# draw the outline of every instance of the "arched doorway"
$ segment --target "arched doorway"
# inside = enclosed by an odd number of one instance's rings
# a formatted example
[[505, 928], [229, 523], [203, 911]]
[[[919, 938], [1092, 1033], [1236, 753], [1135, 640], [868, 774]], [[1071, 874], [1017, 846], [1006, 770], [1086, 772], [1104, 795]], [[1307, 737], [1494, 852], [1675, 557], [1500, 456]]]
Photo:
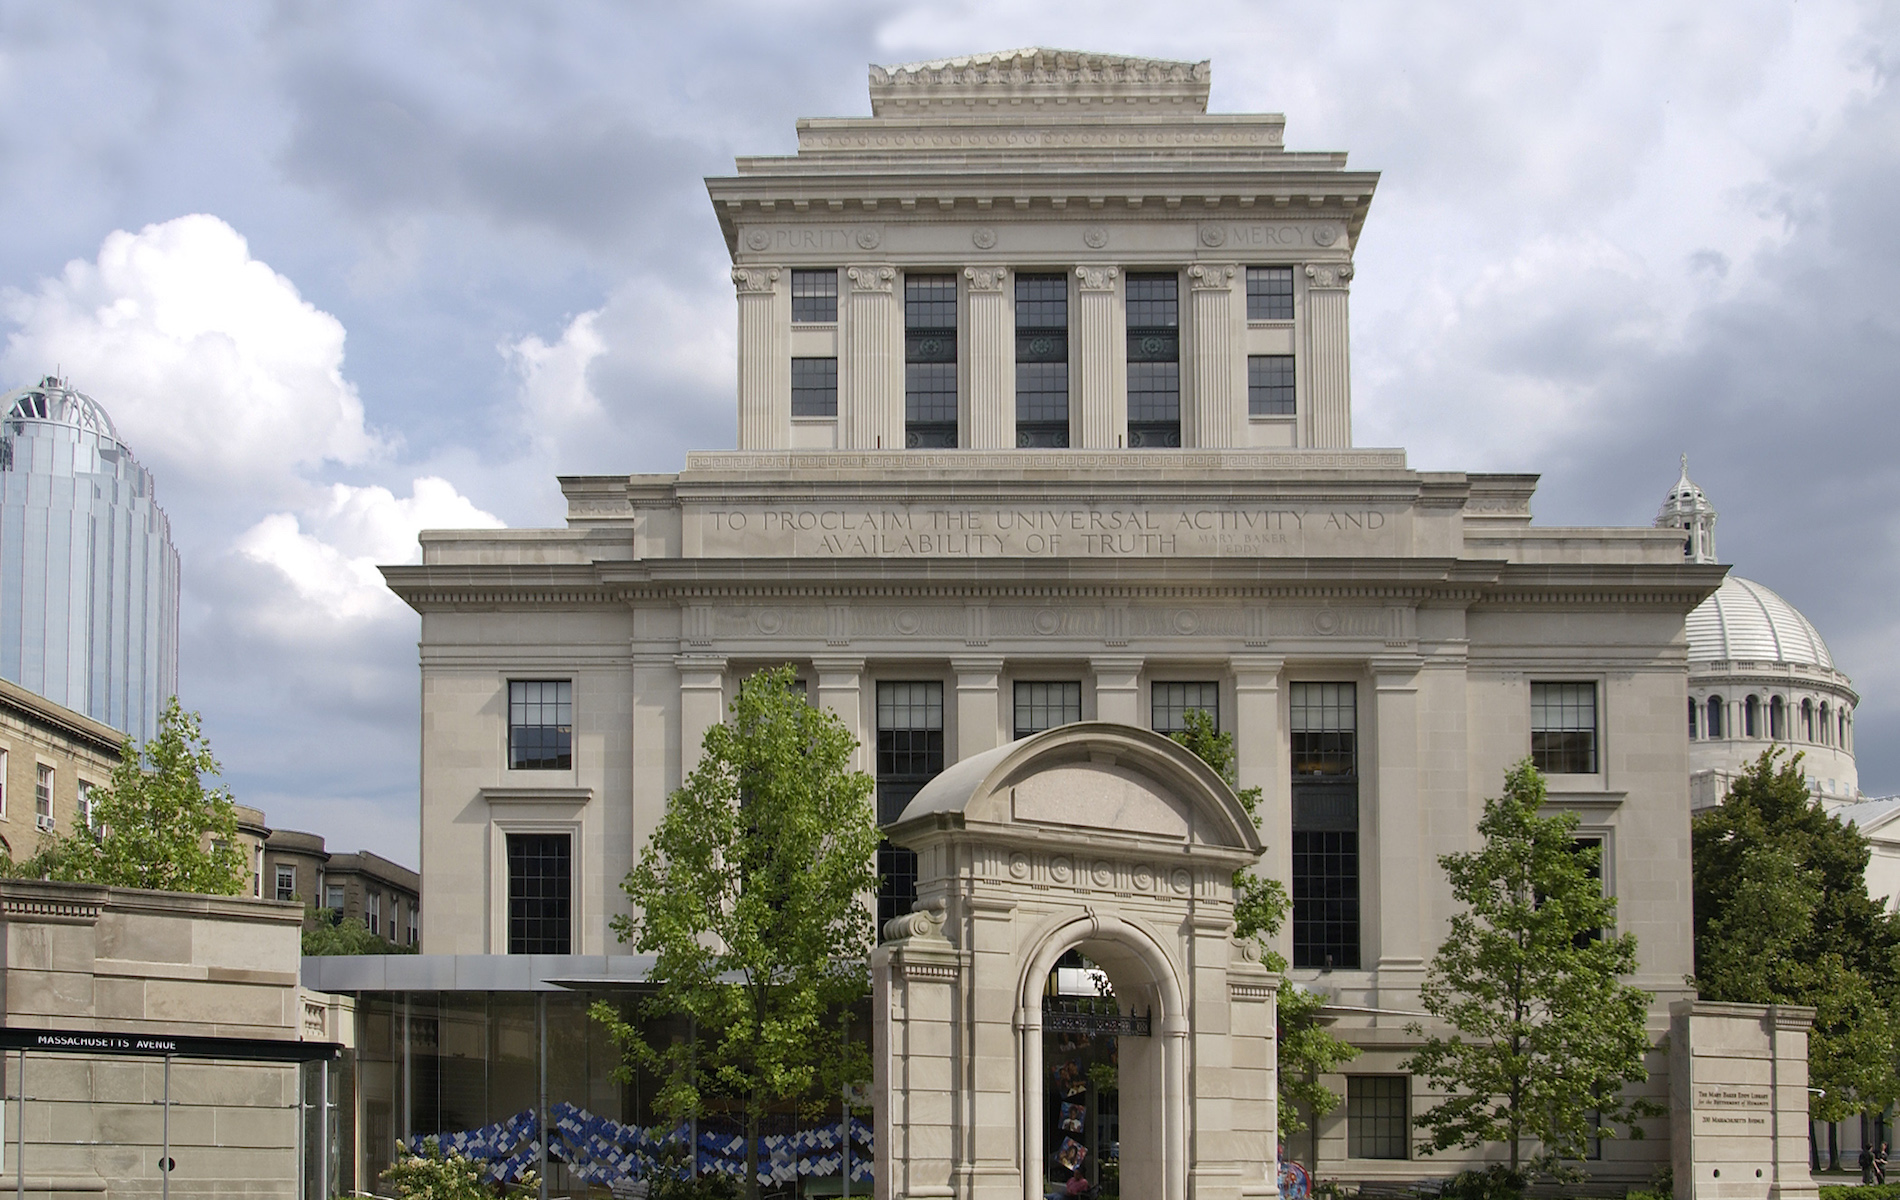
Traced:
[[[1218, 1200], [1274, 1194], [1274, 976], [1232, 936], [1232, 875], [1262, 852], [1258, 837], [1230, 789], [1192, 754], [1148, 730], [1091, 721], [1054, 729], [958, 763], [917, 795], [888, 834], [918, 854], [917, 910], [891, 921], [873, 962], [880, 1197], [967, 1197], [973, 1200], [1042, 1200], [1064, 1177], [1078, 1149], [1101, 1155], [1100, 1136], [1058, 1139], [1075, 1076], [1051, 1061], [1049, 979], [1066, 955], [1081, 954], [1100, 971], [1113, 993], [1119, 1192], [1147, 1200]], [[1073, 1120], [1100, 1120], [1085, 1104]]]

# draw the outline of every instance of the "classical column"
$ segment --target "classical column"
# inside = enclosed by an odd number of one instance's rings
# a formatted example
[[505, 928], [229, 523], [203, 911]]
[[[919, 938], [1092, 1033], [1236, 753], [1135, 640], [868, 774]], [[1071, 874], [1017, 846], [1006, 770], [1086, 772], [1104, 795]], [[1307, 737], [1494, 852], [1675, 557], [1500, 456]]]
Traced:
[[732, 268], [731, 277], [737, 291], [738, 339], [739, 448], [747, 450], [784, 448], [790, 445], [790, 371], [788, 343], [789, 332], [778, 311], [779, 281], [783, 272], [779, 267], [746, 266]]
[[1113, 266], [1077, 266], [1077, 299], [1073, 325], [1072, 359], [1074, 375], [1073, 398], [1079, 409], [1080, 447], [1094, 449], [1116, 449], [1127, 428], [1125, 381], [1126, 369], [1125, 318], [1117, 299], [1118, 268]]
[[895, 292], [896, 268], [885, 263], [847, 267], [848, 293], [841, 370], [841, 447], [855, 449], [900, 449], [904, 448], [903, 320]]
[[1196, 264], [1188, 269], [1191, 297], [1191, 365], [1194, 411], [1193, 446], [1217, 448], [1239, 445], [1245, 405], [1244, 385], [1238, 383], [1240, 366], [1236, 353], [1232, 294], [1239, 271], [1234, 264]]
[[1348, 317], [1348, 290], [1353, 271], [1351, 263], [1318, 263], [1305, 266], [1307, 282], [1307, 350], [1306, 357], [1307, 445], [1320, 448], [1342, 448], [1351, 446]]
[[686, 653], [675, 656], [674, 662], [680, 676], [681, 736], [680, 758], [682, 782], [696, 766], [701, 756], [703, 739], [707, 731], [723, 720], [725, 702], [723, 689], [727, 660], [722, 654]]
[[1015, 444], [1014, 380], [1015, 366], [1013, 326], [1008, 295], [1010, 270], [1000, 267], [970, 267], [963, 272], [968, 300], [968, 352], [967, 363], [969, 415], [963, 426], [968, 432], [968, 446], [980, 449], [1013, 448]]
[[1149, 724], [1142, 711], [1138, 683], [1144, 660], [1141, 655], [1106, 655], [1090, 658], [1090, 667], [1094, 680], [1096, 719], [1147, 728]]
[[956, 674], [957, 732], [956, 758], [962, 760], [1001, 744], [1003, 723], [1000, 701], [999, 676], [1004, 661], [1001, 656], [954, 656], [950, 662]]
[[[1280, 655], [1242, 654], [1229, 658], [1236, 689], [1236, 713], [1234, 727], [1237, 775], [1239, 788], [1260, 787], [1261, 799], [1257, 814], [1260, 835], [1266, 849], [1255, 870], [1268, 879], [1291, 880], [1290, 768], [1284, 751], [1288, 740], [1278, 724], [1280, 678], [1285, 661]], [[1291, 959], [1291, 921], [1289, 916], [1272, 942], [1275, 950]]]
[[1419, 725], [1418, 700], [1420, 660], [1412, 655], [1373, 659], [1376, 751], [1375, 803], [1372, 809], [1377, 868], [1372, 914], [1378, 928], [1377, 1007], [1398, 1010], [1416, 1010], [1425, 967], [1420, 924], [1422, 830], [1419, 819]]
[[863, 724], [862, 677], [865, 661], [862, 657], [846, 655], [815, 655], [812, 659], [813, 669], [817, 676], [817, 700], [819, 707], [834, 713], [859, 742], [853, 766], [861, 770], [870, 770], [873, 765], [865, 748], [870, 741], [866, 736]]

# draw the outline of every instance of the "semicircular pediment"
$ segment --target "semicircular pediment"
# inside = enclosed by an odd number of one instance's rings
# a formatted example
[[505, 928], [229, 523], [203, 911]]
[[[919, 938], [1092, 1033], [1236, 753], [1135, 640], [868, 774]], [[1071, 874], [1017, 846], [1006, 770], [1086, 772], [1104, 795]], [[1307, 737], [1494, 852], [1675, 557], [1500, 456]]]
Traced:
[[957, 815], [966, 827], [1013, 825], [1050, 834], [1066, 830], [1229, 847], [1259, 852], [1258, 834], [1230, 787], [1200, 759], [1170, 739], [1145, 729], [1106, 722], [1080, 722], [1045, 731], [958, 762], [924, 787], [911, 801], [893, 828], [936, 816]]

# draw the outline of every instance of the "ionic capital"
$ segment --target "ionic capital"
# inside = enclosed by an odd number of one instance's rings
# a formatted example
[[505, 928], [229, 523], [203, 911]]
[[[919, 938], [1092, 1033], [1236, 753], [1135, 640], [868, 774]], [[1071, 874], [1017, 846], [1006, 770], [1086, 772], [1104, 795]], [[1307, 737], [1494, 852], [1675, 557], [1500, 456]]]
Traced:
[[1349, 290], [1349, 282], [1353, 275], [1353, 267], [1351, 263], [1321, 263], [1305, 265], [1305, 274], [1309, 281], [1309, 289], [1324, 289]]
[[875, 264], [851, 266], [847, 268], [846, 274], [854, 293], [893, 293], [896, 270], [892, 265]]
[[1115, 292], [1119, 269], [1114, 266], [1093, 266], [1085, 265], [1076, 267], [1076, 276], [1078, 280], [1078, 290], [1085, 292]]
[[777, 267], [753, 267], [733, 267], [731, 278], [738, 294], [769, 294], [776, 291], [776, 285], [782, 270]]

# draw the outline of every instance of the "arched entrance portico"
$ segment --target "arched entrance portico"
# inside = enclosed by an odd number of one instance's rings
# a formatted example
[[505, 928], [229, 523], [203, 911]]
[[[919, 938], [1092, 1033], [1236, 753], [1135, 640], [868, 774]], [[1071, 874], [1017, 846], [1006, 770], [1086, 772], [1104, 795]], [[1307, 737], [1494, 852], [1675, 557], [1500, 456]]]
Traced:
[[1274, 975], [1233, 938], [1232, 873], [1259, 857], [1259, 838], [1230, 789], [1198, 759], [1171, 741], [1144, 729], [1088, 721], [1048, 731], [959, 762], [919, 793], [888, 834], [918, 852], [918, 904], [912, 913], [892, 921], [874, 959], [879, 1199], [953, 1197], [963, 1200], [1041, 1200], [1049, 1186], [1043, 997], [1053, 969], [1066, 952], [1080, 950], [1107, 975], [1117, 1006], [1148, 1018], [1119, 1044], [1121, 1194], [1148, 1200], [1231, 1200], [1275, 1193]]

